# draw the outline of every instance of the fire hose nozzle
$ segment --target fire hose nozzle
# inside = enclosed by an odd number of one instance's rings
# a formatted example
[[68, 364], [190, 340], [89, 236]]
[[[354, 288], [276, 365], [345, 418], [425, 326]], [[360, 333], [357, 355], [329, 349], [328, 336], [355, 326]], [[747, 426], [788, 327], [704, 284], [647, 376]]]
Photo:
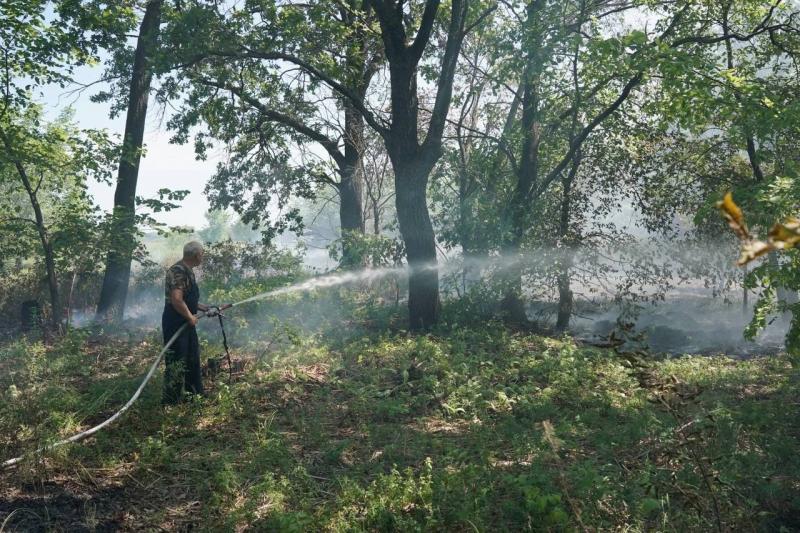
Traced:
[[232, 304], [224, 304], [220, 306], [213, 305], [208, 307], [208, 309], [205, 313], [205, 316], [209, 317], [224, 316], [221, 311], [232, 307]]

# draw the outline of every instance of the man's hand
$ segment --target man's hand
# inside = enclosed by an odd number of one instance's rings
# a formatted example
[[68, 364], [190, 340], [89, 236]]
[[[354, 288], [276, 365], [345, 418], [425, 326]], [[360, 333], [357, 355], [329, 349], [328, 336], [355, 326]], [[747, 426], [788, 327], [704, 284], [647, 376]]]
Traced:
[[206, 307], [206, 317], [214, 317], [222, 315], [222, 311], [233, 306], [230, 304], [224, 304], [220, 306], [214, 305], [210, 305]]
[[190, 317], [187, 321], [191, 328], [192, 327], [196, 327], [196, 326], [198, 322], [198, 318], [194, 316], [190, 316]]

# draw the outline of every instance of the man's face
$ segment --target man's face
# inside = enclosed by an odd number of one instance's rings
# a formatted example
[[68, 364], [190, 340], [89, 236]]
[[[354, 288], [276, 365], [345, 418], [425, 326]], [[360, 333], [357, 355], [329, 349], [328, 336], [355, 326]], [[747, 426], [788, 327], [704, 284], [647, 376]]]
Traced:
[[202, 264], [204, 256], [204, 250], [203, 252], [202, 250], [198, 252], [196, 256], [196, 261], [198, 265]]

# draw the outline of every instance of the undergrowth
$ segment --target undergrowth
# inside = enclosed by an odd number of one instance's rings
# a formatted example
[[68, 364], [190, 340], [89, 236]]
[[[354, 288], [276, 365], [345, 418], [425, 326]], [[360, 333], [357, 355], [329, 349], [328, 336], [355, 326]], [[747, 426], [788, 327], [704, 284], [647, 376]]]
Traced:
[[[633, 362], [610, 351], [578, 345], [568, 338], [554, 339], [510, 331], [496, 324], [450, 328], [422, 337], [363, 325], [346, 334], [341, 327], [308, 336], [276, 323], [268, 335], [245, 339], [233, 335], [235, 357], [250, 360], [230, 386], [223, 371], [210, 385], [211, 397], [162, 410], [159, 381], [152, 383], [126, 418], [86, 442], [27, 458], [20, 467], [1, 473], [0, 522], [5, 530], [174, 529], [288, 531], [569, 531], [573, 530], [678, 531], [787, 531], [800, 529], [800, 459], [797, 372], [782, 356], [738, 361], [723, 357], [684, 358]], [[160, 345], [154, 333], [98, 337], [78, 332], [51, 346], [23, 339], [5, 345], [0, 352], [0, 449], [3, 460], [101, 421], [128, 399]], [[205, 354], [219, 349], [213, 336], [206, 340]]]

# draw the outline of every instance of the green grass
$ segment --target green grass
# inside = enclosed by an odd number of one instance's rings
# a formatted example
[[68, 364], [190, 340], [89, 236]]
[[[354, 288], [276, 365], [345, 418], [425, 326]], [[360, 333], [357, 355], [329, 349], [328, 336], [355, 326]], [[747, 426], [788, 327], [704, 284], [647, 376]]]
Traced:
[[[44, 459], [30, 459], [0, 480], [0, 523], [10, 515], [5, 530], [101, 528], [235, 530], [246, 525], [262, 531], [457, 531], [686, 530], [788, 531], [800, 529], [800, 467], [798, 374], [783, 356], [739, 361], [726, 358], [684, 358], [652, 362], [642, 369], [610, 351], [577, 346], [569, 339], [553, 339], [513, 332], [496, 325], [453, 328], [435, 335], [413, 336], [403, 332], [286, 336], [229, 388], [222, 375], [212, 388], [212, 398], [164, 410], [160, 407], [160, 381], [149, 386], [139, 404], [116, 426], [81, 444], [52, 452]], [[52, 348], [20, 341], [1, 349], [0, 449], [4, 459], [97, 422], [125, 401], [158, 348], [157, 337], [95, 340], [75, 334]], [[250, 338], [247, 348], [255, 353], [258, 342]]]

